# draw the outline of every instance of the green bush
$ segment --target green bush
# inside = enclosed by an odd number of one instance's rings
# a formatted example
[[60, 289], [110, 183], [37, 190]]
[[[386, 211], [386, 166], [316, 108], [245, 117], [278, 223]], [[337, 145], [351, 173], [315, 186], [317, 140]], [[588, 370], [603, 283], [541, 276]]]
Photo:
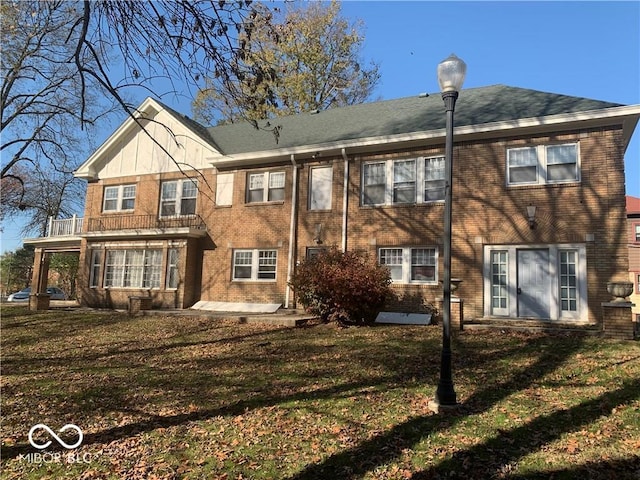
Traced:
[[322, 252], [317, 256], [306, 260], [299, 265], [290, 283], [296, 294], [298, 300], [308, 312], [318, 316], [325, 322], [334, 321], [344, 324], [363, 324], [373, 322], [387, 300], [392, 294], [390, 287], [391, 280], [389, 270], [365, 254], [357, 252], [343, 252], [335, 247]]

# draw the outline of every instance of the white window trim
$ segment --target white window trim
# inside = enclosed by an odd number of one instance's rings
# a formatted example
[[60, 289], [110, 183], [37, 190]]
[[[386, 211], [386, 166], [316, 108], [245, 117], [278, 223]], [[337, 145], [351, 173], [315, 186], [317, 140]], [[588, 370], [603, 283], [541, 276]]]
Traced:
[[[506, 155], [506, 185], [510, 187], [533, 185], [564, 184], [581, 183], [581, 165], [580, 142], [567, 142], [565, 143], [545, 144], [520, 146], [507, 148]], [[576, 146], [576, 178], [565, 180], [547, 180], [547, 147], [569, 146]], [[518, 150], [534, 148], [536, 151], [537, 162], [536, 169], [536, 180], [531, 182], [511, 182], [510, 177], [509, 152]]]
[[[587, 274], [586, 244], [523, 244], [521, 245], [484, 245], [483, 271], [484, 303], [484, 316], [491, 317], [519, 318], [517, 314], [517, 251], [524, 249], [547, 249], [549, 253], [549, 271], [551, 287], [550, 320], [567, 320], [588, 321]], [[576, 312], [561, 312], [560, 287], [559, 252], [567, 250], [577, 251], [578, 261], [576, 275], [578, 282], [578, 308]], [[493, 250], [507, 251], [508, 262], [507, 301], [507, 308], [504, 314], [493, 313], [491, 305], [491, 288], [492, 284], [491, 275], [491, 254]]]
[[[360, 200], [361, 206], [369, 207], [382, 206], [401, 206], [406, 205], [442, 203], [445, 199], [431, 200], [424, 200], [425, 174], [425, 160], [435, 158], [443, 158], [443, 155], [432, 155], [426, 156], [380, 160], [376, 160], [363, 162], [361, 170], [360, 191]], [[394, 162], [412, 161], [411, 160], [415, 161], [416, 169], [415, 185], [416, 195], [416, 202], [401, 202], [393, 203], [394, 181]], [[384, 203], [365, 203], [364, 184], [364, 177], [365, 165], [374, 164], [380, 164], [385, 163], [385, 198]]]
[[[333, 177], [333, 165], [322, 165], [324, 166], [311, 167], [309, 171], [309, 203], [308, 207], [310, 211], [327, 211], [332, 209]], [[314, 184], [318, 190], [322, 186], [328, 186], [327, 192], [324, 193], [328, 194], [324, 198], [328, 199], [328, 206], [321, 205], [315, 200], [316, 196], [314, 188]], [[321, 171], [328, 171], [329, 182], [325, 183], [323, 178], [317, 177], [314, 182], [314, 172], [318, 173]]]
[[[409, 284], [432, 285], [437, 285], [439, 277], [438, 261], [439, 259], [439, 249], [435, 246], [386, 246], [378, 248], [378, 263], [383, 266], [385, 265], [380, 262], [382, 250], [402, 249], [402, 280], [392, 280], [392, 284]], [[435, 269], [434, 280], [423, 281], [421, 280], [412, 280], [411, 275], [412, 249], [430, 249], [435, 251], [434, 267]]]
[[[162, 181], [160, 185], [159, 217], [163, 218], [190, 217], [196, 215], [197, 210], [198, 186], [197, 180], [189, 178], [181, 179]], [[174, 214], [170, 215], [163, 215], [162, 210], [163, 203], [162, 192], [163, 185], [174, 183], [176, 184], [176, 195], [174, 199], [175, 205]], [[183, 195], [183, 184], [186, 182], [191, 182], [195, 184], [196, 188], [196, 197], [183, 197], [186, 199], [190, 199], [194, 198], [196, 203], [193, 214], [181, 214]]]
[[[144, 289], [145, 290], [161, 290], [161, 277], [157, 286], [152, 287], [148, 286], [143, 286], [147, 272], [147, 268], [151, 270], [157, 268], [162, 273], [162, 258], [161, 249], [155, 248], [129, 248], [127, 249], [107, 249], [104, 254], [105, 258], [104, 264], [103, 283], [105, 289], [136, 290]], [[133, 266], [127, 263], [127, 253], [133, 251], [143, 251], [142, 264], [135, 267], [142, 267], [140, 278], [141, 285], [127, 286], [124, 285], [127, 274], [127, 268]], [[108, 254], [115, 251], [123, 252], [121, 262], [113, 265], [118, 271], [118, 281], [116, 285], [107, 285], [107, 271], [110, 264], [107, 263]], [[157, 256], [160, 260], [160, 265], [148, 264], [147, 261], [152, 252], [161, 252]]]
[[[109, 212], [118, 212], [135, 211], [135, 202], [137, 193], [137, 189], [136, 184], [125, 184], [123, 185], [108, 185], [104, 187], [103, 198], [103, 205], [102, 211], [106, 213]], [[117, 189], [118, 194], [116, 199], [109, 199], [112, 200], [116, 200], [117, 205], [115, 209], [106, 209], [107, 195], [106, 193], [108, 189]], [[133, 198], [134, 202], [134, 207], [126, 209], [122, 208], [123, 202], [126, 199], [130, 199]], [[133, 187], [134, 191], [133, 197], [124, 197], [123, 195], [125, 187]]]
[[[284, 180], [282, 188], [286, 188], [286, 171], [274, 171], [272, 172], [262, 172], [248, 173], [246, 183], [246, 203], [250, 204], [269, 203], [281, 203], [285, 200], [269, 200], [269, 195], [271, 179], [271, 175], [283, 175]], [[250, 189], [251, 179], [254, 176], [263, 176], [263, 188], [262, 186], [263, 195], [261, 201], [250, 201], [250, 190], [260, 190], [258, 189]]]
[[[232, 271], [231, 273], [233, 282], [250, 282], [273, 283], [277, 281], [278, 274], [277, 269], [278, 253], [277, 249], [263, 248], [265, 249], [235, 249], [232, 253]], [[259, 252], [275, 252], [275, 259], [276, 263], [275, 267], [275, 278], [271, 279], [262, 279], [258, 278], [259, 272]], [[251, 252], [252, 256], [251, 265], [251, 278], [235, 278], [236, 256], [237, 252]]]

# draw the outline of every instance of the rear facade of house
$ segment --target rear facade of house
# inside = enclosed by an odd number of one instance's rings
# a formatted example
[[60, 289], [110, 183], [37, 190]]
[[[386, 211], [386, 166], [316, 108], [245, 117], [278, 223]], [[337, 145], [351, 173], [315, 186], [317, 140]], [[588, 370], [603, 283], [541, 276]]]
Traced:
[[[444, 107], [439, 95], [365, 104], [261, 122], [257, 130], [246, 123], [206, 128], [151, 99], [142, 104], [140, 122], [126, 121], [75, 174], [88, 181], [84, 220], [80, 236], [80, 302], [90, 306], [125, 308], [131, 296], [150, 296], [154, 308], [187, 308], [200, 301], [280, 304], [287, 309], [297, 306], [287, 283], [298, 263], [328, 247], [364, 251], [389, 268], [397, 297], [386, 310], [418, 313], [441, 296], [444, 195]], [[463, 280], [456, 293], [464, 302], [464, 318], [540, 319], [555, 322], [600, 323], [602, 302], [608, 302], [607, 281], [627, 279], [629, 268], [625, 202], [624, 153], [640, 113], [637, 107], [502, 86], [462, 90], [456, 109], [453, 166], [452, 276]], [[145, 125], [155, 142], [140, 129]]]

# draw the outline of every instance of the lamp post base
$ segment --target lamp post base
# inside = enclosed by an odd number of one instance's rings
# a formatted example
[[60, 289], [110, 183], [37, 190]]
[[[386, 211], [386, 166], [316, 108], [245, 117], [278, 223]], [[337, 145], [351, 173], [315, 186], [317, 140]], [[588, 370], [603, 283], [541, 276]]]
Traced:
[[454, 413], [460, 408], [461, 404], [457, 403], [452, 405], [444, 405], [440, 404], [437, 400], [430, 400], [428, 403], [428, 409], [436, 414], [441, 414]]

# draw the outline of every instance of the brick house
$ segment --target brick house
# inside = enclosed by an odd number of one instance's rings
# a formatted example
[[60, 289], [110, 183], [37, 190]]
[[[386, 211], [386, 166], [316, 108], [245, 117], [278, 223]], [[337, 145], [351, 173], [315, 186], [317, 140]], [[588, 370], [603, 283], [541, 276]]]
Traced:
[[629, 280], [634, 283], [633, 293], [630, 297], [631, 302], [635, 305], [632, 309], [634, 319], [640, 326], [640, 198], [628, 196], [626, 198], [626, 207], [629, 231]]
[[[130, 296], [150, 296], [154, 308], [187, 308], [200, 301], [282, 304], [286, 309], [295, 306], [295, 297], [286, 284], [298, 261], [328, 246], [367, 251], [390, 269], [399, 300], [388, 308], [411, 312], [441, 296], [445, 121], [443, 100], [436, 94], [356, 105], [259, 122], [258, 128], [242, 123], [207, 128], [150, 98], [139, 107], [139, 122], [128, 119], [75, 173], [88, 182], [84, 219], [79, 227], [77, 218], [67, 235], [28, 240], [37, 246], [35, 286], [46, 269], [48, 252], [65, 249], [79, 250], [82, 274], [78, 285], [81, 304], [125, 308]], [[452, 276], [463, 279], [457, 294], [463, 300], [465, 318], [537, 319], [597, 324], [602, 321], [601, 303], [610, 300], [605, 283], [628, 278], [629, 263], [625, 206], [624, 153], [640, 115], [640, 105], [630, 106], [500, 85], [462, 90], [456, 108], [454, 148]]]

